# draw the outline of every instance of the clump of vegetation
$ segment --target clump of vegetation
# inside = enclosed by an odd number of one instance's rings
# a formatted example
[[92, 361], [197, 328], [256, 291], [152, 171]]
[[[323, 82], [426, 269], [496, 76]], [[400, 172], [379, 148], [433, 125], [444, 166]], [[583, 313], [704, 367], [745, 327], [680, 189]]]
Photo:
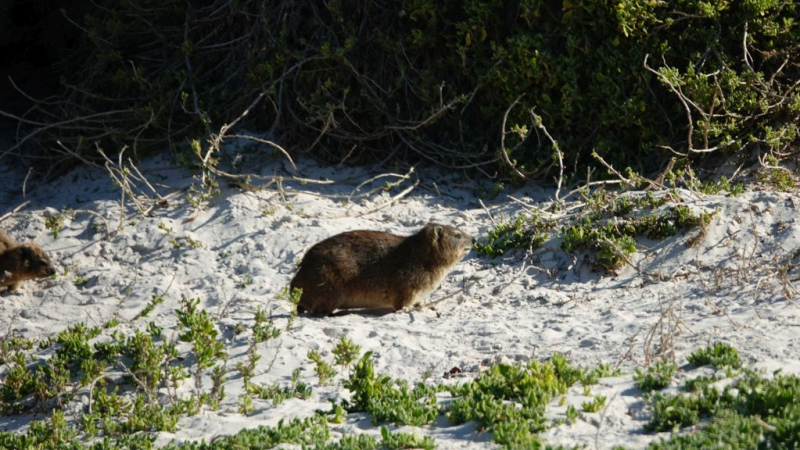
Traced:
[[[560, 232], [562, 250], [572, 253], [589, 250], [596, 259], [596, 267], [606, 271], [614, 271], [627, 264], [632, 254], [636, 252], [636, 238], [643, 237], [659, 240], [672, 236], [681, 231], [704, 226], [710, 222], [712, 215], [703, 211], [695, 213], [687, 205], [677, 204], [663, 207], [659, 213], [653, 211], [669, 201], [669, 195], [657, 197], [649, 193], [639, 196], [621, 195], [613, 197], [603, 188], [592, 193], [584, 192], [585, 211], [578, 218], [562, 220], [563, 225]], [[548, 232], [557, 226], [559, 220], [546, 221], [523, 212], [513, 220], [503, 220], [487, 232], [486, 238], [475, 244], [476, 252], [493, 257], [500, 256], [512, 249], [534, 249], [542, 246], [548, 236]]]
[[614, 270], [625, 265], [630, 257], [636, 250], [635, 237], [644, 236], [653, 239], [664, 239], [683, 230], [705, 225], [711, 221], [711, 215], [705, 212], [693, 213], [686, 205], [675, 205], [667, 208], [664, 212], [626, 219], [604, 221], [597, 215], [586, 217], [570, 226], [563, 227], [561, 232], [562, 242], [561, 247], [568, 252], [574, 252], [580, 250], [590, 250], [596, 252], [599, 267], [605, 270]]
[[581, 405], [583, 411], [593, 413], [600, 411], [604, 407], [606, 403], [606, 397], [598, 395], [593, 398], [593, 400], [587, 402], [583, 402]]
[[780, 191], [790, 191], [798, 185], [798, 178], [790, 169], [781, 166], [778, 158], [772, 155], [766, 155], [762, 166], [757, 173], [757, 177], [758, 181], [769, 185]]
[[[79, 450], [117, 450], [152, 447], [157, 431], [174, 431], [181, 415], [194, 414], [205, 404], [213, 407], [222, 397], [217, 369], [203, 375], [212, 381], [211, 391], [183, 398], [176, 395], [177, 386], [197, 373], [195, 365], [208, 369], [212, 360], [224, 367], [225, 354], [208, 338], [215, 335], [196, 299], [183, 298], [178, 314], [182, 340], [191, 343], [192, 363], [178, 353], [177, 341], [164, 341], [140, 330], [126, 336], [117, 329], [105, 340], [102, 328], [78, 324], [37, 345], [33, 341], [13, 336], [0, 341], [0, 361], [5, 379], [0, 392], [0, 404], [6, 413], [28, 412], [37, 407], [55, 410], [47, 420], [33, 422], [25, 433], [0, 432], [0, 448], [69, 448]], [[493, 440], [504, 448], [541, 448], [544, 444], [538, 433], [562, 421], [549, 421], [544, 410], [560, 396], [562, 406], [568, 389], [581, 382], [585, 395], [598, 378], [619, 374], [606, 364], [591, 368], [572, 365], [563, 355], [555, 354], [549, 361], [494, 365], [461, 385], [415, 385], [375, 372], [370, 351], [355, 362], [343, 386], [351, 391], [350, 401], [334, 405], [330, 413], [317, 412], [313, 417], [280, 422], [276, 427], [260, 427], [206, 442], [169, 443], [165, 448], [175, 450], [201, 450], [239, 448], [270, 448], [283, 443], [318, 449], [436, 448], [432, 438], [391, 432], [382, 426], [380, 440], [368, 436], [348, 435], [331, 442], [328, 422], [341, 423], [347, 412], [362, 411], [369, 413], [374, 423], [423, 426], [443, 415], [456, 424], [474, 420], [482, 430], [491, 431]], [[705, 448], [724, 445], [766, 446], [770, 448], [794, 448], [800, 444], [800, 377], [775, 372], [770, 378], [744, 368], [721, 390], [715, 387], [716, 377], [698, 377], [685, 383], [685, 392], [670, 395], [654, 392], [645, 398], [652, 410], [647, 430], [662, 432], [707, 423], [696, 430], [654, 443], [649, 448]], [[312, 388], [300, 381], [301, 369], [293, 371], [289, 385], [258, 385], [245, 381], [247, 393], [239, 398], [239, 412], [249, 414], [253, 409], [252, 395], [278, 404], [290, 398], [307, 399]], [[736, 350], [719, 343], [691, 354], [692, 364], [712, 364], [719, 368], [740, 367]], [[649, 392], [667, 385], [675, 370], [673, 363], [663, 362], [633, 376], [640, 388]], [[335, 362], [344, 369], [355, 361], [360, 347], [344, 337], [334, 347]], [[77, 398], [75, 393], [89, 393], [88, 409], [70, 421], [62, 409]], [[586, 413], [601, 412], [608, 402], [604, 396], [595, 396], [580, 406]], [[574, 422], [582, 415], [572, 404], [566, 410], [567, 421]], [[252, 373], [258, 358], [249, 356], [244, 372]], [[437, 394], [447, 390], [454, 399], [440, 404]], [[36, 349], [49, 353], [48, 360], [34, 357]], [[255, 348], [253, 336], [249, 350]]]
[[669, 361], [658, 361], [644, 372], [637, 368], [635, 371], [634, 379], [637, 383], [637, 387], [646, 393], [662, 389], [668, 385], [677, 370], [677, 366], [673, 363]]
[[262, 308], [258, 308], [255, 315], [255, 323], [253, 326], [253, 337], [256, 344], [264, 342], [268, 340], [277, 338], [281, 333], [281, 329], [275, 326], [272, 318], [267, 316], [266, 311]]
[[287, 301], [291, 304], [290, 311], [290, 315], [286, 325], [287, 330], [291, 328], [298, 315], [297, 306], [299, 304], [302, 294], [302, 288], [298, 288], [290, 289], [287, 285], [277, 296], [277, 301]]
[[[450, 420], [457, 424], [473, 420], [492, 432], [494, 441], [506, 448], [529, 448], [542, 445], [542, 441], [537, 435], [547, 427], [547, 420], [544, 416], [546, 406], [554, 399], [563, 394], [575, 383], [596, 380], [595, 376], [600, 373], [604, 374], [608, 371], [604, 369], [597, 370], [569, 365], [564, 357], [557, 354], [548, 362], [531, 361], [525, 366], [498, 364], [483, 372], [471, 382], [448, 388], [452, 395], [458, 398], [449, 405], [445, 413]], [[596, 399], [589, 409], [602, 407], [604, 400]]]
[[[434, 440], [429, 437], [420, 437], [405, 433], [393, 433], [381, 426], [381, 436], [380, 440], [368, 435], [345, 435], [339, 441], [329, 442], [330, 434], [327, 420], [324, 415], [317, 414], [309, 418], [287, 421], [281, 420], [276, 427], [261, 426], [253, 429], [245, 429], [233, 435], [221, 437], [209, 442], [198, 442], [170, 443], [161, 448], [168, 450], [224, 450], [233, 449], [272, 448], [281, 444], [301, 445], [305, 448], [321, 450], [368, 450], [383, 449], [390, 450], [415, 449], [432, 450], [436, 448]], [[144, 434], [128, 436], [124, 435], [113, 439], [105, 438], [94, 444], [84, 444], [75, 440], [75, 429], [67, 424], [63, 414], [56, 412], [51, 419], [32, 423], [30, 428], [26, 433], [18, 434], [0, 431], [0, 448], [25, 449], [34, 448], [53, 449], [68, 448], [76, 450], [125, 450], [137, 448], [153, 448], [155, 436]]]
[[[183, 298], [180, 309], [175, 311], [180, 331], [178, 338], [192, 345], [188, 354], [179, 352], [177, 341], [162, 339], [160, 329], [151, 322], [145, 332], [137, 330], [127, 334], [115, 328], [88, 327], [80, 323], [38, 343], [20, 338], [3, 339], [0, 351], [3, 382], [0, 388], [0, 407], [7, 415], [39, 410], [56, 410], [48, 420], [32, 425], [28, 433], [18, 436], [7, 433], [0, 435], [0, 448], [31, 448], [39, 443], [46, 448], [63, 448], [69, 442], [72, 448], [82, 448], [78, 443], [89, 437], [100, 436], [107, 448], [113, 448], [112, 441], [122, 446], [130, 442], [143, 443], [153, 441], [149, 437], [131, 438], [126, 435], [143, 432], [174, 431], [180, 416], [197, 413], [204, 404], [215, 408], [224, 397], [225, 353], [214, 322], [209, 314], [199, 306], [199, 299]], [[63, 411], [70, 405], [85, 398], [89, 401], [86, 409], [80, 409], [67, 427]], [[178, 387], [194, 375], [195, 380], [194, 396], [182, 397], [177, 394]], [[202, 379], [211, 380], [210, 390], [202, 390]], [[306, 392], [306, 388], [297, 383], [292, 386], [296, 392]], [[149, 307], [160, 303], [161, 297], [155, 296]]]
[[656, 196], [651, 192], [645, 192], [644, 195], [622, 194], [615, 194], [608, 190], [601, 188], [591, 192], [587, 189], [581, 189], [580, 194], [582, 199], [586, 205], [586, 209], [592, 213], [590, 217], [597, 220], [605, 216], [614, 217], [625, 217], [642, 210], [653, 210], [669, 202], [672, 198], [669, 194], [660, 196]]
[[[729, 420], [733, 417], [747, 418], [759, 424], [764, 438], [768, 441], [793, 444], [799, 442], [797, 436], [798, 424], [797, 420], [800, 416], [800, 401], [795, 394], [800, 387], [800, 380], [797, 376], [776, 374], [771, 378], [766, 378], [750, 370], [721, 391], [707, 383], [701, 390], [691, 395], [679, 394], [666, 396], [655, 395], [652, 400], [652, 417], [647, 426], [652, 431], [670, 431], [683, 427], [697, 424], [702, 417], [720, 417], [714, 420]], [[715, 426], [703, 431], [711, 435], [717, 432]], [[733, 389], [738, 391], [735, 395]]]
[[406, 381], [394, 380], [390, 376], [376, 374], [372, 361], [372, 352], [366, 352], [354, 367], [349, 379], [343, 385], [352, 392], [351, 401], [345, 405], [348, 411], [353, 412], [363, 411], [369, 412], [374, 423], [387, 422], [418, 426], [427, 424], [433, 421], [439, 410], [435, 396], [436, 390], [419, 383], [411, 389]]
[[[653, 414], [646, 428], [653, 431], [673, 431], [683, 427], [697, 425], [702, 418], [710, 418], [710, 424], [688, 434], [682, 434], [650, 445], [650, 449], [704, 448], [715, 447], [760, 448], [793, 448], [800, 444], [800, 413], [800, 377], [775, 373], [769, 378], [751, 370], [744, 370], [720, 391], [714, 384], [716, 377], [700, 377], [687, 381], [684, 387], [689, 392], [670, 395], [654, 394], [650, 399]], [[741, 367], [735, 349], [717, 342], [714, 346], [696, 351], [690, 357], [692, 364], [698, 365], [711, 364], [718, 368]]]
[[[217, 339], [218, 333], [213, 321], [206, 311], [199, 308], [200, 298], [191, 299], [183, 296], [181, 302], [182, 309], [174, 311], [178, 317], [181, 332], [178, 337], [182, 341], [192, 343], [194, 354], [196, 358], [195, 375], [195, 393], [198, 404], [208, 404], [215, 408], [224, 396], [224, 391], [218, 383], [214, 383], [215, 388], [209, 393], [203, 393], [201, 387], [202, 378], [206, 370], [214, 367], [218, 360], [227, 356], [223, 348], [223, 342]], [[217, 380], [221, 379], [220, 370], [224, 370], [224, 363], [214, 368]]]
[[702, 392], [711, 385], [720, 379], [715, 376], [699, 376], [688, 380], [684, 383], [684, 387], [686, 391], [695, 393]]
[[[472, 381], [459, 385], [449, 385], [427, 386], [420, 382], [412, 388], [407, 382], [376, 374], [371, 359], [371, 352], [367, 352], [357, 363], [345, 385], [351, 392], [351, 402], [344, 404], [349, 412], [362, 411], [369, 412], [374, 423], [389, 422], [398, 424], [419, 426], [431, 423], [440, 414], [444, 414], [454, 425], [476, 420], [484, 429], [492, 431], [494, 441], [506, 448], [528, 448], [542, 443], [537, 434], [546, 428], [548, 421], [544, 415], [545, 409], [552, 400], [566, 392], [568, 388], [578, 382], [589, 383], [597, 382], [597, 376], [606, 376], [613, 373], [607, 365], [592, 369], [570, 365], [563, 355], [556, 354], [549, 362], [530, 361], [526, 366], [503, 364], [498, 364], [481, 373]], [[437, 403], [435, 394], [444, 389], [457, 399], [444, 406]], [[605, 404], [605, 399], [598, 397], [588, 408], [598, 410]]]
[[725, 193], [732, 196], [737, 196], [744, 193], [744, 185], [740, 183], [731, 184], [727, 177], [723, 175], [718, 178], [705, 181], [701, 181], [689, 165], [684, 168], [675, 169], [666, 173], [664, 182], [667, 187], [676, 188], [681, 187], [706, 194], [714, 194]]
[[597, 226], [589, 219], [579, 225], [575, 225], [562, 229], [562, 249], [568, 252], [574, 252], [580, 250], [590, 250], [595, 251], [598, 259], [598, 266], [606, 270], [613, 270], [625, 265], [628, 259], [636, 250], [635, 240], [632, 236], [620, 233], [616, 224], [610, 222], [601, 227]]
[[728, 368], [737, 369], [741, 368], [742, 363], [740, 362], [738, 351], [729, 345], [721, 342], [714, 342], [713, 346], [697, 350], [687, 357], [688, 362], [696, 366], [712, 365], [717, 369], [723, 369]]

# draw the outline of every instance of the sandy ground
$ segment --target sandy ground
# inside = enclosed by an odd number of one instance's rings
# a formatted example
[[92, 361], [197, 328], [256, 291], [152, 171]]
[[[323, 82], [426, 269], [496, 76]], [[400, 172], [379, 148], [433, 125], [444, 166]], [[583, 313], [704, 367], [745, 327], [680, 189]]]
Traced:
[[[0, 227], [19, 241], [36, 240], [51, 254], [60, 274], [56, 279], [27, 283], [20, 292], [0, 297], [0, 330], [42, 339], [80, 321], [96, 326], [118, 316], [121, 330], [144, 329], [150, 319], [163, 326], [166, 336], [176, 337], [177, 319], [174, 313], [182, 296], [196, 298], [217, 319], [229, 353], [226, 398], [220, 409], [180, 420], [179, 432], [160, 434], [159, 441], [211, 438], [247, 427], [276, 424], [280, 418], [305, 416], [329, 407], [329, 400], [348, 397], [339, 377], [329, 386], [319, 387], [306, 353], [317, 348], [332, 363], [332, 345], [344, 335], [374, 354], [377, 371], [416, 382], [429, 370], [435, 382], [451, 367], [460, 367], [468, 378], [492, 362], [544, 359], [559, 351], [583, 366], [607, 361], [628, 374], [603, 380], [591, 392], [607, 396], [607, 408], [599, 413], [583, 413], [577, 424], [556, 426], [542, 435], [551, 443], [639, 448], [662, 435], [643, 432], [648, 413], [630, 377], [633, 370], [672, 350], [681, 365], [688, 353], [718, 340], [735, 346], [747, 363], [797, 372], [800, 367], [800, 313], [794, 287], [796, 272], [781, 278], [779, 269], [800, 245], [799, 200], [795, 194], [749, 191], [737, 197], [679, 192], [681, 199], [693, 209], [716, 213], [697, 245], [685, 245], [698, 231], [657, 242], [640, 239], [633, 266], [604, 277], [592, 271], [587, 258], [565, 254], [554, 236], [530, 256], [518, 251], [494, 260], [470, 253], [429, 297], [435, 308], [386, 314], [359, 313], [325, 318], [302, 316], [277, 339], [258, 345], [261, 357], [254, 382], [287, 384], [293, 369], [303, 368], [302, 379], [315, 387], [311, 400], [290, 400], [276, 407], [268, 401], [254, 400], [255, 412], [247, 418], [237, 412], [237, 397], [243, 385], [235, 364], [245, 361], [249, 333], [233, 334], [237, 322], [250, 327], [257, 307], [266, 307], [280, 327], [285, 325], [290, 305], [275, 298], [293, 276], [297, 261], [311, 245], [338, 232], [367, 228], [409, 235], [431, 220], [458, 226], [480, 238], [498, 220], [524, 210], [507, 195], [536, 206], [553, 198], [553, 190], [533, 186], [507, 191], [481, 206], [475, 196], [475, 181], [432, 170], [420, 170], [391, 190], [379, 189], [397, 177], [382, 177], [361, 187], [347, 202], [348, 196], [364, 181], [383, 172], [366, 168], [321, 167], [301, 161], [298, 174], [311, 179], [335, 181], [327, 186], [284, 182], [282, 192], [273, 188], [250, 193], [226, 186], [204, 209], [195, 209], [179, 197], [142, 218], [129, 202], [120, 221], [119, 191], [105, 171], [83, 168], [50, 183], [27, 184], [25, 199], [20, 195], [25, 173], [0, 166], [0, 216], [27, 200], [24, 208], [0, 222]], [[402, 430], [435, 436], [440, 449], [491, 448], [491, 436], [470, 424], [452, 428], [445, 420], [428, 427]], [[139, 167], [162, 196], [186, 187], [192, 182], [191, 174], [167, 161], [151, 160]], [[78, 211], [55, 240], [45, 226], [44, 217], [68, 207]], [[346, 424], [334, 426], [335, 433], [378, 432], [364, 415], [351, 415]], [[552, 406], [551, 417], [563, 417], [567, 406], [588, 400], [576, 386], [563, 406]], [[0, 417], [0, 429], [21, 431], [29, 418]], [[156, 293], [166, 298], [147, 318], [134, 319]], [[272, 161], [260, 168], [263, 175], [287, 174], [284, 162]], [[421, 183], [399, 201], [384, 205], [417, 180]], [[692, 374], [687, 368], [676, 376], [676, 383]], [[192, 249], [186, 237], [203, 244]], [[76, 276], [87, 281], [77, 287]]]

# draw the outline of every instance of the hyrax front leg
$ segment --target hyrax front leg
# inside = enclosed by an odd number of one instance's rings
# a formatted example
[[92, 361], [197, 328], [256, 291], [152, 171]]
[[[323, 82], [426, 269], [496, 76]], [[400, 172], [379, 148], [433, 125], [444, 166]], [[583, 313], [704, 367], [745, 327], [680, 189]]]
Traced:
[[396, 312], [404, 308], [411, 306], [415, 301], [415, 296], [410, 292], [404, 291], [399, 293], [393, 302], [392, 306], [393, 306]]

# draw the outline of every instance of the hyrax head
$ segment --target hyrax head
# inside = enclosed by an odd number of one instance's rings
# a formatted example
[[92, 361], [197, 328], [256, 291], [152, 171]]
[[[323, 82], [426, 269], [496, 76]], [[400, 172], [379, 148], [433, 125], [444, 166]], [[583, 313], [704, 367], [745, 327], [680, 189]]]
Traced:
[[435, 223], [431, 222], [426, 225], [425, 230], [432, 238], [432, 240], [442, 254], [453, 255], [457, 261], [469, 253], [476, 241], [474, 237], [467, 233], [455, 227]]
[[19, 256], [20, 268], [27, 278], [33, 279], [49, 277], [55, 274], [55, 270], [49, 258], [42, 248], [34, 243], [26, 243], [19, 246]]

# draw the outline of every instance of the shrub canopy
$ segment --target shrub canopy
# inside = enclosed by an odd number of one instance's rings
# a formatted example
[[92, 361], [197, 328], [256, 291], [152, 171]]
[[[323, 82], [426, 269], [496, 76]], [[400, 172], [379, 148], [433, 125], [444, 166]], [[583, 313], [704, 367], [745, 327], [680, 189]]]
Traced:
[[311, 153], [333, 161], [396, 158], [430, 161], [450, 168], [472, 168], [514, 176], [513, 166], [529, 178], [548, 178], [559, 172], [554, 147], [546, 132], [559, 144], [568, 173], [590, 163], [593, 150], [614, 165], [648, 173], [677, 151], [692, 160], [710, 153], [742, 152], [749, 147], [782, 155], [798, 141], [800, 49], [798, 0], [678, 0], [566, 0], [559, 2], [536, 0], [273, 1], [219, 0], [198, 7], [182, 0], [99, 0], [64, 13], [85, 32], [83, 41], [60, 65], [66, 90], [57, 105], [42, 104], [28, 116], [51, 123], [70, 120], [69, 126], [52, 127], [37, 135], [45, 140], [57, 139], [91, 157], [95, 140], [138, 149], [188, 146], [185, 138], [214, 130], [238, 117], [261, 93], [265, 97], [239, 124], [257, 132], [268, 132], [293, 154]]

